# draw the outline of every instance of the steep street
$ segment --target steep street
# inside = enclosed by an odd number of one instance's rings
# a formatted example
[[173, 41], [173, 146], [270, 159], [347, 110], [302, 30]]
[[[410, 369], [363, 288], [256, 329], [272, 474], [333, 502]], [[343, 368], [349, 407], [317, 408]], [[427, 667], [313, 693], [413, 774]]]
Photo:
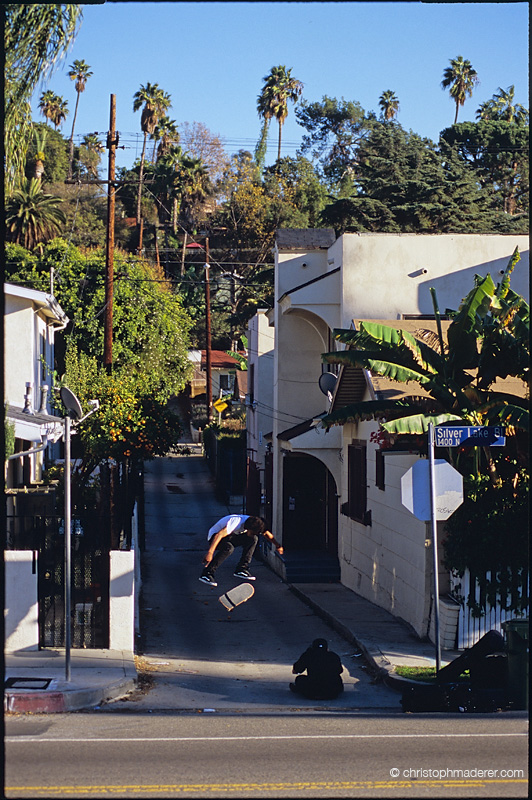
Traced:
[[[198, 454], [186, 456], [160, 458], [146, 465], [145, 489], [146, 545], [142, 560], [144, 581], [141, 600], [142, 639], [139, 665], [154, 681], [153, 689], [134, 701], [136, 708], [169, 709], [237, 708], [251, 710], [262, 708], [289, 709], [295, 707], [332, 706], [336, 708], [389, 708], [401, 712], [398, 693], [374, 682], [353, 645], [341, 638], [292, 593], [287, 585], [267, 566], [255, 556], [251, 570], [256, 576], [254, 597], [229, 614], [218, 601], [219, 595], [241, 582], [232, 575], [238, 559], [236, 551], [217, 572], [218, 588], [205, 587], [199, 580], [208, 529], [218, 518], [242, 508], [224, 506], [215, 499], [212, 481], [205, 460]], [[318, 704], [297, 697], [288, 690], [292, 665], [313, 639], [322, 636], [341, 657], [344, 667], [345, 692], [338, 700]]]

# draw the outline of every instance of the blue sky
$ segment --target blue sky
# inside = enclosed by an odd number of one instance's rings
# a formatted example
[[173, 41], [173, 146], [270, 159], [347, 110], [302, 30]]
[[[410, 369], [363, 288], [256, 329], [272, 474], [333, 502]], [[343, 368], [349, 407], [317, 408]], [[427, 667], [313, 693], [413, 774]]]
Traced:
[[[126, 149], [117, 152], [117, 166], [130, 166], [141, 151], [140, 113], [132, 110], [133, 96], [142, 83], [157, 83], [173, 98], [169, 116], [177, 122], [201, 122], [222, 139], [229, 155], [243, 148], [253, 152], [261, 128], [255, 105], [264, 77], [274, 65], [285, 64], [304, 85], [303, 98], [310, 102], [320, 101], [324, 95], [358, 101], [366, 111], [379, 111], [378, 98], [384, 90], [392, 89], [400, 100], [399, 122], [406, 128], [437, 141], [440, 130], [454, 123], [454, 103], [439, 84], [450, 59], [460, 55], [470, 60], [479, 75], [480, 83], [459, 113], [458, 121], [474, 120], [477, 107], [501, 88], [515, 85], [516, 100], [528, 108], [528, 3], [312, 2], [111, 2], [83, 6], [83, 21], [75, 43], [45, 85], [37, 88], [32, 105], [35, 119], [39, 119], [38, 99], [45, 88], [66, 98], [71, 113], [62, 127], [63, 136], [70, 136], [75, 100], [74, 84], [66, 74], [74, 59], [86, 60], [93, 72], [81, 97], [76, 124], [76, 140], [97, 130], [104, 137], [109, 125], [110, 94], [116, 94], [117, 126]], [[305, 131], [297, 123], [292, 106], [283, 129], [283, 155], [294, 156]], [[276, 158], [277, 124], [271, 126], [267, 164]]]

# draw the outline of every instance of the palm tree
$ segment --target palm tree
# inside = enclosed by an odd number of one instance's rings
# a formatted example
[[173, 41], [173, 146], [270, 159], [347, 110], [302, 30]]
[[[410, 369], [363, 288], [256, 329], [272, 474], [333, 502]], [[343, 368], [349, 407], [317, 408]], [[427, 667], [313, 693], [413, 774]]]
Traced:
[[469, 60], [464, 60], [461, 55], [454, 59], [449, 60], [451, 66], [444, 69], [444, 76], [440, 86], [444, 89], [451, 87], [449, 93], [456, 105], [456, 110], [454, 124], [458, 123], [457, 122], [459, 107], [464, 105], [467, 95], [471, 98], [474, 86], [479, 82], [478, 77]]
[[93, 75], [89, 65], [84, 60], [75, 60], [69, 69], [68, 76], [75, 82], [75, 87], [77, 95], [71, 134], [69, 142], [69, 172], [68, 177], [71, 178], [72, 174], [74, 151], [74, 132], [77, 114], [80, 95], [85, 89], [87, 79]]
[[291, 76], [291, 69], [287, 69], [283, 64], [272, 68], [269, 74], [263, 78], [264, 84], [261, 94], [257, 97], [257, 108], [259, 116], [263, 118], [265, 122], [269, 122], [274, 116], [277, 120], [279, 125], [278, 153], [277, 162], [281, 157], [281, 146], [282, 126], [288, 114], [288, 99], [295, 104], [303, 92], [303, 84]]
[[388, 121], [394, 119], [397, 115], [399, 108], [399, 101], [395, 94], [392, 90], [386, 90], [381, 95], [379, 99], [379, 105], [381, 109], [384, 120]]
[[[151, 137], [154, 141], [154, 147], [152, 157], [152, 163], [164, 156], [169, 150], [170, 146], [179, 143], [180, 137], [176, 122], [165, 115], [161, 117], [154, 130]], [[157, 148], [158, 141], [159, 144]]]
[[506, 91], [499, 87], [498, 91], [493, 97], [491, 101], [494, 110], [498, 119], [506, 121], [510, 123], [523, 124], [528, 124], [528, 110], [514, 101], [515, 86], [511, 85]]
[[20, 188], [14, 192], [7, 202], [5, 219], [8, 237], [12, 241], [18, 244], [22, 244], [26, 249], [33, 249], [38, 243], [48, 241], [60, 232], [61, 226], [66, 220], [65, 214], [59, 206], [63, 201], [58, 198], [43, 192], [40, 180], [24, 178], [21, 182]]
[[55, 103], [53, 110], [53, 115], [51, 118], [56, 130], [59, 128], [63, 121], [65, 121], [68, 114], [68, 102], [64, 98], [60, 96], [56, 96]]
[[97, 133], [92, 133], [84, 136], [80, 146], [80, 154], [79, 159], [85, 167], [88, 174], [96, 178], [98, 177], [98, 169], [101, 159], [101, 155], [106, 149], [99, 138]]
[[43, 92], [40, 98], [38, 107], [42, 114], [45, 118], [47, 123], [53, 119], [55, 115], [56, 106], [59, 99], [57, 95], [52, 90], [48, 90]]
[[170, 95], [159, 88], [158, 84], [151, 84], [148, 82], [145, 86], [141, 85], [140, 89], [135, 93], [133, 107], [134, 113], [142, 108], [141, 123], [141, 129], [144, 134], [143, 147], [141, 157], [139, 177], [139, 184], [137, 202], [137, 225], [140, 225], [141, 217], [141, 201], [143, 176], [147, 137], [153, 133], [161, 116], [171, 106]]
[[35, 162], [33, 177], [40, 181], [44, 172], [44, 166], [45, 154], [44, 150], [48, 133], [47, 128], [39, 132], [36, 128], [34, 131], [34, 138], [36, 147]]
[[479, 107], [476, 112], [476, 116], [479, 121], [487, 121], [492, 120], [496, 117], [496, 112], [494, 106], [493, 100], [483, 101]]

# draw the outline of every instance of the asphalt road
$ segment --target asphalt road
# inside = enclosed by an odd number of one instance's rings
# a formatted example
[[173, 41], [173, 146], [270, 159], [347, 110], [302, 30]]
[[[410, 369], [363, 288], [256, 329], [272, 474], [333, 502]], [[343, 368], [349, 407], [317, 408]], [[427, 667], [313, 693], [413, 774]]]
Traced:
[[514, 715], [391, 715], [385, 712], [303, 712], [283, 713], [182, 713], [170, 712], [101, 714], [87, 713], [8, 718], [6, 732], [7, 773], [5, 794], [7, 798], [102, 797], [276, 798], [411, 797], [447, 798], [526, 797], [528, 744], [525, 718]]
[[[251, 570], [256, 577], [254, 597], [228, 613], [217, 598], [242, 581], [232, 575], [240, 554], [235, 552], [217, 571], [218, 588], [212, 588], [199, 581], [208, 528], [229, 509], [215, 500], [212, 484], [204, 459], [197, 457], [160, 458], [148, 464], [145, 479], [146, 546], [142, 558], [142, 655], [137, 665], [153, 683], [147, 694], [136, 694], [125, 705], [134, 705], [136, 710], [238, 709], [244, 711], [261, 709], [278, 710], [313, 706], [350, 709], [389, 708], [401, 712], [398, 693], [375, 681], [354, 646], [342, 638], [291, 592], [287, 585], [263, 562], [255, 558]], [[340, 698], [329, 703], [320, 703], [299, 699], [288, 690], [293, 679], [292, 664], [316, 637], [325, 637], [343, 661], [345, 692]]]
[[[227, 510], [215, 502], [201, 459], [168, 458], [150, 463], [146, 480], [147, 547], [143, 555], [142, 654], [138, 661], [146, 683], [128, 698], [89, 712], [60, 715], [14, 715], [6, 718], [6, 798], [126, 798], [214, 798], [495, 797], [527, 797], [528, 723], [523, 713], [473, 715], [403, 714], [396, 692], [375, 681], [354, 649], [305, 606], [267, 566], [255, 560], [256, 590], [252, 599], [229, 614], [218, 601], [218, 595], [239, 582], [233, 576], [236, 554], [219, 569], [217, 590], [198, 582], [207, 528]], [[338, 700], [320, 703], [299, 699], [288, 690], [293, 662], [315, 637], [324, 637], [343, 660], [345, 691]]]

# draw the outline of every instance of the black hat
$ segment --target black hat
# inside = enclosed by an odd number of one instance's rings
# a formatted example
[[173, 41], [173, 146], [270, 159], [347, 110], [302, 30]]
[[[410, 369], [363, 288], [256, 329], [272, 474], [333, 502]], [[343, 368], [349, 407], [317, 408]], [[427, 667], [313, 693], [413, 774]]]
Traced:
[[327, 650], [328, 648], [328, 644], [326, 640], [322, 638], [318, 638], [313, 641], [312, 646], [315, 649], [323, 649]]

